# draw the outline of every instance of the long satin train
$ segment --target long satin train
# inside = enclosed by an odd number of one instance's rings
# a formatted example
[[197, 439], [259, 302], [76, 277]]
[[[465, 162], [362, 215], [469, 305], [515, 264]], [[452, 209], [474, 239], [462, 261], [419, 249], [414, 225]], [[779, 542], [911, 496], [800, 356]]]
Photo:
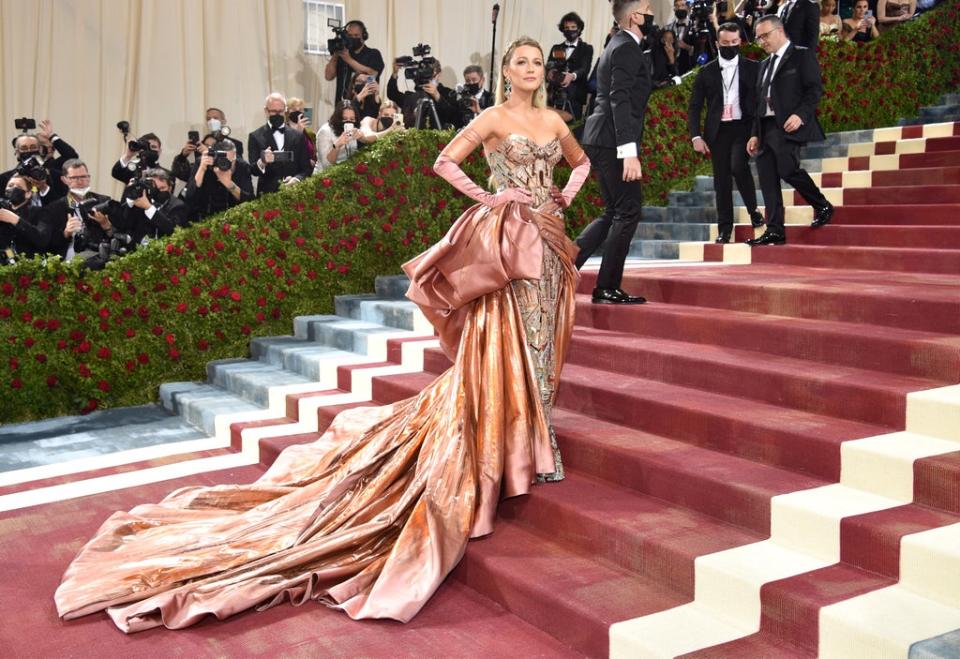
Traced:
[[537, 474], [555, 471], [550, 436], [511, 279], [540, 278], [545, 248], [559, 256], [561, 271], [555, 337], [555, 376], [559, 376], [573, 324], [576, 249], [563, 233], [562, 219], [510, 204], [495, 210], [477, 205], [462, 215], [443, 241], [404, 266], [411, 278], [410, 296], [435, 323], [444, 348], [455, 357], [454, 365], [417, 396], [388, 406], [357, 408], [342, 412], [317, 442], [289, 447], [254, 484], [182, 488], [159, 502], [112, 514], [69, 566], [55, 596], [58, 613], [67, 620], [105, 609], [120, 629], [129, 633], [161, 625], [171, 628], [187, 627], [209, 614], [222, 618], [252, 607], [319, 600], [346, 611], [352, 618], [412, 619], [462, 557], [468, 538], [492, 533], [499, 498], [527, 493]]

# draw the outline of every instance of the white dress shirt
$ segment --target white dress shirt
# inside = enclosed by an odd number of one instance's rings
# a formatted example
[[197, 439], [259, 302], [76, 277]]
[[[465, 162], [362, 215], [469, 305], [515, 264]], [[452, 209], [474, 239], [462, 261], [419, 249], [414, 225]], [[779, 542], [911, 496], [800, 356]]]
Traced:
[[739, 67], [740, 55], [732, 60], [727, 60], [722, 57], [718, 57], [721, 71], [723, 98], [723, 105], [732, 105], [732, 116], [726, 119], [720, 119], [724, 121], [738, 120], [742, 118], [742, 110], [740, 105], [739, 92]]
[[[764, 78], [769, 74], [771, 82], [768, 92], [772, 98], [772, 81], [783, 59], [784, 54], [789, 47], [791, 42], [787, 41], [775, 54], [777, 59], [774, 63], [772, 72], [768, 71], [764, 71]], [[774, 112], [772, 106], [772, 102], [768, 102], [765, 116], [774, 116]]]

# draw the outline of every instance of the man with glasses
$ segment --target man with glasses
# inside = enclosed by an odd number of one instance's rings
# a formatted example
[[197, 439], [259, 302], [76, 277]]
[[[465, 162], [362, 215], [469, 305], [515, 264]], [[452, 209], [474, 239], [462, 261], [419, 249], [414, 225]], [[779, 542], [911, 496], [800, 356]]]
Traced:
[[757, 155], [757, 167], [767, 215], [767, 231], [760, 237], [746, 242], [752, 245], [777, 245], [786, 243], [784, 224], [785, 212], [780, 180], [786, 181], [816, 210], [812, 227], [821, 227], [830, 222], [835, 210], [800, 164], [799, 149], [810, 141], [820, 141], [826, 138], [817, 120], [816, 109], [823, 90], [819, 67], [813, 50], [794, 45], [789, 41], [779, 18], [770, 14], [758, 20], [755, 31], [757, 40], [769, 57], [761, 63], [758, 91], [758, 109], [747, 151], [751, 156]]
[[[251, 174], [259, 179], [256, 196], [279, 190], [281, 185], [290, 185], [301, 181], [312, 173], [312, 169], [304, 135], [300, 131], [286, 129], [286, 115], [287, 105], [285, 97], [278, 93], [272, 93], [265, 98], [264, 113], [268, 122], [249, 134], [247, 151], [251, 161]], [[284, 153], [284, 158], [280, 158], [278, 152]]]
[[109, 201], [109, 197], [91, 192], [91, 178], [86, 164], [77, 158], [64, 162], [63, 182], [69, 189], [68, 194], [45, 207], [41, 220], [50, 228], [49, 241], [47, 251], [59, 255], [65, 260], [81, 258], [89, 262], [97, 259], [99, 243], [109, 240], [114, 230], [114, 221], [118, 219], [114, 208], [102, 210], [91, 209], [89, 204]]

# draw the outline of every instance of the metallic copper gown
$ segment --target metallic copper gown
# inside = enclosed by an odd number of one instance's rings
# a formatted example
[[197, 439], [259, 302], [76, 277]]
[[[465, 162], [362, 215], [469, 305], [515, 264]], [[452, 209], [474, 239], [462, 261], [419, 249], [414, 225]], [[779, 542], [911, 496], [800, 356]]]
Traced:
[[[572, 262], [577, 250], [565, 235], [560, 217], [532, 211], [526, 206], [508, 204], [494, 210], [478, 205], [463, 213], [442, 241], [404, 266], [412, 281], [408, 293], [435, 325], [453, 366], [415, 397], [386, 406], [357, 408], [341, 413], [317, 442], [289, 447], [254, 484], [181, 488], [156, 504], [146, 504], [108, 518], [67, 569], [55, 596], [58, 613], [67, 620], [105, 609], [120, 629], [129, 633], [161, 625], [181, 629], [212, 613], [220, 619], [251, 607], [268, 607], [288, 599], [296, 605], [314, 599], [345, 610], [353, 618], [390, 618], [407, 622], [417, 613], [463, 555], [468, 538], [492, 533], [498, 499], [526, 493], [536, 480], [562, 479], [562, 467], [548, 418], [573, 323], [577, 274]], [[554, 166], [563, 155], [573, 165], [585, 158], [571, 136], [540, 146], [525, 137], [513, 134], [487, 155], [497, 183], [529, 189], [537, 207], [548, 200]]]

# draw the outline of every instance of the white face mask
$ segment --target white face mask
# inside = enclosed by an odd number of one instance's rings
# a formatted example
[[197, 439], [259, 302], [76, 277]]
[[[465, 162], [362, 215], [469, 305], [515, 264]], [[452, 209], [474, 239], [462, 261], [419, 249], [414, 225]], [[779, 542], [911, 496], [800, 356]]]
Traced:
[[70, 188], [70, 193], [76, 197], [81, 198], [85, 196], [89, 192], [91, 188], [89, 186], [84, 188]]
[[220, 120], [213, 118], [207, 120], [207, 125], [211, 133], [216, 133], [220, 131], [222, 124]]

